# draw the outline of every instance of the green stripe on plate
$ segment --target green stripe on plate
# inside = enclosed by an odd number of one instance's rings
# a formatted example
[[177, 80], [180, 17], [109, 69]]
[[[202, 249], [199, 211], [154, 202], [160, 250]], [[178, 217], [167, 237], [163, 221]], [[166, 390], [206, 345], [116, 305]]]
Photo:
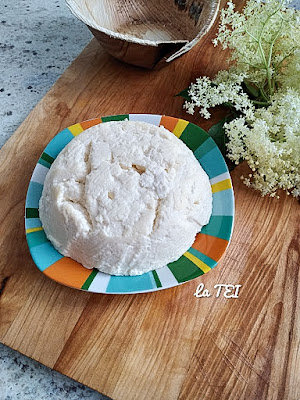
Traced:
[[189, 280], [193, 279], [205, 273], [199, 268], [190, 260], [184, 256], [181, 256], [178, 260], [172, 263], [168, 264], [168, 267], [171, 271], [179, 283], [185, 282]]
[[26, 218], [39, 218], [39, 210], [36, 208], [26, 208]]
[[216, 237], [227, 240], [229, 241], [231, 234], [233, 223], [233, 217], [231, 216], [216, 216], [212, 215], [208, 224], [201, 229], [201, 233]]
[[127, 119], [129, 119], [129, 114], [122, 114], [124, 115], [109, 116], [100, 118], [102, 119], [102, 122], [115, 121], [121, 121]]
[[189, 123], [181, 135], [180, 138], [193, 152], [208, 139], [208, 135], [206, 131], [205, 131], [199, 127], [191, 123]]
[[157, 273], [154, 269], [152, 272], [157, 288], [162, 287], [162, 285]]
[[41, 157], [41, 159], [42, 159], [47, 162], [47, 163], [52, 164], [54, 160], [54, 158], [50, 156], [46, 153], [44, 152]]
[[98, 272], [98, 270], [97, 269], [93, 269], [91, 273], [88, 277], [87, 279], [84, 283], [81, 289], [86, 290], [88, 290], [90, 286]]

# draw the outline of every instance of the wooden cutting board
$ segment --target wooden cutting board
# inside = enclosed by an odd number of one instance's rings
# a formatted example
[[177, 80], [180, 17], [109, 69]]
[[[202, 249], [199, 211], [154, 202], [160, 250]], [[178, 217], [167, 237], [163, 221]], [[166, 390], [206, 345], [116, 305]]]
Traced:
[[[282, 195], [280, 200], [261, 198], [259, 194], [245, 187], [239, 179], [246, 167], [241, 165], [232, 174], [236, 199], [236, 216], [233, 238], [226, 255], [216, 268], [200, 278], [172, 289], [139, 295], [106, 295], [92, 294], [65, 287], [50, 280], [36, 268], [29, 254], [24, 233], [24, 210], [25, 196], [31, 173], [44, 147], [57, 132], [74, 123], [100, 116], [125, 113], [155, 113], [185, 118], [200, 125], [206, 129], [224, 114], [224, 110], [216, 112], [212, 120], [204, 121], [198, 116], [191, 117], [182, 110], [182, 99], [173, 96], [187, 86], [196, 76], [213, 74], [225, 65], [225, 53], [213, 47], [211, 41], [215, 33], [214, 28], [208, 36], [185, 56], [159, 71], [148, 71], [122, 64], [105, 54], [93, 40], [36, 107], [0, 152], [0, 266], [1, 280], [0, 337], [2, 342], [26, 355], [115, 399], [171, 399], [211, 400], [218, 399], [300, 399], [300, 350], [299, 221], [299, 205], [295, 199]], [[238, 299], [227, 299], [222, 295], [217, 298], [214, 285], [222, 283], [242, 285]], [[214, 294], [208, 298], [197, 298], [193, 295], [200, 282]]]

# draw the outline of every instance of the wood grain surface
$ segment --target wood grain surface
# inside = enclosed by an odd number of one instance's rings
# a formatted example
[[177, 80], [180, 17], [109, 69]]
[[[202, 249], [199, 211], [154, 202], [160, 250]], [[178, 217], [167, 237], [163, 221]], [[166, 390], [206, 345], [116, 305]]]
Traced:
[[[35, 266], [28, 251], [24, 230], [24, 209], [26, 190], [34, 167], [42, 151], [51, 138], [62, 129], [77, 122], [100, 116], [124, 113], [158, 113], [184, 118], [207, 128], [224, 114], [224, 110], [217, 111], [211, 121], [204, 121], [198, 116], [191, 117], [182, 110], [182, 99], [173, 96], [187, 86], [189, 82], [199, 75], [212, 75], [218, 70], [225, 67], [225, 54], [211, 45], [215, 30], [187, 54], [160, 71], [148, 71], [122, 64], [104, 53], [95, 41], [90, 43], [32, 112], [0, 152], [0, 280], [1, 284], [0, 311], [0, 340], [5, 344], [117, 400], [147, 399], [233, 400], [276, 399], [300, 400], [300, 364], [299, 205], [296, 200], [282, 194], [280, 200], [265, 198], [244, 186], [238, 177], [247, 170], [245, 165], [239, 166], [232, 174], [236, 199], [235, 227], [231, 244], [219, 265], [207, 274], [178, 287], [152, 293], [133, 295], [107, 295], [91, 294], [59, 285], [46, 277]], [[193, 295], [200, 281], [213, 293], [215, 283], [242, 284], [238, 300], [221, 297], [197, 298]]]

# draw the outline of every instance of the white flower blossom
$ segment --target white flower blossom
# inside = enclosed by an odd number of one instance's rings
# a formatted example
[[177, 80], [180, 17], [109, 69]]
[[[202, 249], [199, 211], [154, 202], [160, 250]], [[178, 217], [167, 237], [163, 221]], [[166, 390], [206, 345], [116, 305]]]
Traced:
[[289, 0], [248, 0], [242, 13], [235, 11], [235, 5], [229, 0], [226, 8], [221, 10], [221, 21], [217, 36], [213, 41], [214, 46], [221, 44], [222, 48], [231, 50], [231, 67], [226, 71], [221, 71], [211, 80], [206, 77], [200, 77], [190, 87], [188, 91], [191, 100], [185, 102], [184, 107], [189, 114], [194, 114], [196, 107], [204, 118], [210, 118], [210, 108], [220, 105], [227, 105], [234, 109], [236, 118], [225, 125], [225, 132], [229, 140], [227, 146], [229, 158], [237, 164], [242, 160], [247, 161], [252, 173], [242, 179], [246, 185], [261, 191], [262, 195], [278, 196], [277, 191], [282, 189], [296, 197], [300, 197], [300, 12], [288, 7]]
[[257, 109], [254, 113], [254, 118], [250, 121], [246, 121], [245, 117], [238, 118], [225, 125], [226, 136], [230, 139], [227, 145], [228, 151], [228, 157], [233, 161], [238, 163], [242, 159], [247, 160], [248, 165], [252, 169], [253, 174], [242, 178], [246, 185], [261, 191], [262, 195], [271, 195], [275, 197], [278, 189], [282, 189], [297, 197], [300, 195], [300, 94], [292, 89], [288, 89], [285, 93], [279, 92], [273, 95], [271, 105], [267, 108], [263, 108]]
[[241, 84], [245, 76], [243, 73], [239, 74], [234, 73], [230, 76], [229, 71], [220, 71], [212, 82], [208, 77], [204, 77], [198, 78], [195, 83], [190, 86], [188, 93], [191, 99], [191, 100], [185, 102], [184, 107], [189, 114], [194, 114], [195, 107], [199, 107], [199, 114], [205, 118], [210, 118], [209, 108], [226, 103], [230, 103], [235, 109], [240, 111], [249, 116], [249, 117], [253, 115], [254, 107], [249, 98], [244, 91]]

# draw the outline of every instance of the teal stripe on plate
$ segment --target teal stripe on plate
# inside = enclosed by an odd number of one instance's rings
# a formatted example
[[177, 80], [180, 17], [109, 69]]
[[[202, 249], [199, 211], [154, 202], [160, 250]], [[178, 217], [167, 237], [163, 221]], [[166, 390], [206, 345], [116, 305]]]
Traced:
[[38, 268], [42, 271], [43, 271], [54, 263], [64, 257], [56, 250], [54, 248], [50, 242], [48, 242], [41, 244], [41, 245], [30, 248], [30, 252], [33, 259]]
[[168, 267], [175, 277], [178, 282], [180, 283], [188, 281], [197, 277], [205, 273], [199, 268], [190, 260], [184, 256], [181, 256], [178, 260], [169, 264], [168, 263]]
[[234, 198], [232, 189], [228, 189], [214, 193], [213, 194], [213, 206], [212, 215], [219, 216], [233, 216], [234, 214]]
[[214, 177], [223, 173], [228, 172], [227, 166], [222, 155], [220, 151], [217, 147], [215, 147], [203, 156], [199, 160], [203, 168], [208, 175], [210, 179], [214, 178]]
[[102, 122], [117, 121], [121, 121], [127, 119], [129, 119], [129, 114], [121, 114], [123, 115], [119, 115], [111, 116], [101, 117], [102, 121]]
[[54, 159], [55, 159], [60, 152], [74, 137], [70, 131], [67, 128], [57, 134], [46, 147], [44, 153], [45, 153]]
[[52, 164], [50, 164], [41, 158], [38, 160], [38, 163], [50, 169], [51, 165]]
[[45, 230], [41, 230], [39, 231], [31, 232], [26, 235], [29, 248], [30, 248], [41, 245], [42, 244], [48, 242], [48, 240], [44, 231]]
[[191, 247], [188, 251], [190, 253], [197, 257], [199, 259], [211, 268], [214, 268], [217, 264], [217, 262], [204, 254]]
[[209, 224], [203, 227], [201, 231], [201, 233], [213, 236], [224, 239], [229, 241], [231, 234], [233, 222], [233, 217], [231, 216], [216, 216], [212, 215], [210, 219]]
[[216, 144], [213, 139], [209, 137], [204, 143], [195, 150], [194, 154], [198, 161], [200, 161], [200, 158], [204, 156], [207, 153], [216, 147]]
[[40, 227], [42, 226], [42, 224], [39, 218], [28, 218], [30, 219], [25, 219], [25, 229], [28, 229]]
[[134, 292], [135, 291], [144, 291], [154, 289], [157, 287], [155, 281], [151, 272], [149, 272], [142, 275], [136, 276], [111, 276], [106, 291], [108, 293]]
[[39, 201], [42, 194], [43, 186], [42, 184], [35, 182], [31, 181], [29, 184], [29, 186], [26, 198], [26, 204], [25, 202], [26, 208], [39, 208]]

